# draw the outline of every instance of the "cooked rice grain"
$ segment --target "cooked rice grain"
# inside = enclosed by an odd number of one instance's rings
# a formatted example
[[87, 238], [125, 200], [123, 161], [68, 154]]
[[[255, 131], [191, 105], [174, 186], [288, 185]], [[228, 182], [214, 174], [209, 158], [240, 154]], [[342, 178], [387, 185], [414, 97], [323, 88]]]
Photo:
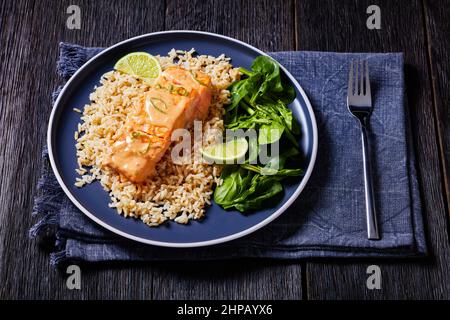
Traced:
[[[167, 220], [173, 220], [184, 225], [191, 219], [201, 219], [205, 213], [205, 205], [209, 205], [214, 184], [220, 184], [220, 166], [197, 163], [178, 165], [172, 162], [169, 149], [157, 166], [157, 174], [144, 184], [134, 184], [103, 165], [105, 159], [111, 150], [116, 132], [123, 124], [133, 104], [137, 103], [139, 95], [149, 89], [148, 85], [133, 77], [116, 71], [112, 71], [103, 75], [99, 85], [90, 95], [91, 104], [85, 106], [77, 130], [74, 135], [76, 140], [77, 158], [79, 167], [76, 171], [81, 177], [76, 179], [75, 186], [80, 187], [98, 180], [109, 193], [111, 200], [109, 206], [116, 209], [118, 213], [128, 217], [139, 218], [149, 226], [156, 226]], [[195, 50], [183, 51], [172, 49], [167, 56], [156, 56], [163, 69], [173, 65], [179, 65], [189, 70], [201, 70], [210, 76], [215, 90], [208, 117], [203, 123], [204, 144], [210, 144], [217, 141], [217, 131], [222, 132], [224, 128], [222, 117], [224, 112], [223, 105], [230, 102], [230, 94], [226, 88], [240, 77], [239, 71], [230, 64], [230, 60], [223, 55], [216, 57], [203, 55], [195, 56]], [[199, 146], [194, 143], [193, 154]]]

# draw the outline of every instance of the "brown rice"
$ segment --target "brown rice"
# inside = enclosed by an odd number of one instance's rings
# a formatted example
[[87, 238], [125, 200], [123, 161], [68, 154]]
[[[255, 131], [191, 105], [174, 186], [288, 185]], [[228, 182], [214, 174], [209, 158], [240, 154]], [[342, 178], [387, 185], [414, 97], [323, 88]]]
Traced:
[[[111, 71], [103, 75], [99, 85], [90, 96], [91, 103], [84, 107], [78, 129], [73, 135], [76, 141], [77, 157], [79, 167], [76, 171], [79, 175], [75, 182], [76, 187], [80, 187], [98, 180], [109, 194], [111, 201], [109, 206], [116, 209], [118, 213], [128, 217], [139, 218], [149, 226], [156, 226], [167, 220], [171, 220], [185, 224], [191, 219], [201, 219], [205, 213], [205, 206], [209, 204], [214, 184], [220, 183], [220, 166], [201, 163], [192, 163], [180, 165], [173, 163], [169, 149], [157, 167], [157, 175], [142, 184], [136, 184], [129, 181], [102, 165], [114, 142], [113, 136], [123, 123], [140, 94], [148, 90], [149, 86], [138, 78], [115, 71]], [[226, 89], [230, 84], [239, 79], [239, 71], [231, 65], [229, 59], [222, 55], [215, 57], [203, 55], [195, 56], [195, 50], [183, 51], [172, 49], [167, 56], [157, 56], [163, 70], [170, 65], [180, 65], [189, 70], [201, 70], [211, 77], [214, 88], [213, 98], [208, 117], [203, 123], [203, 144], [211, 144], [217, 140], [217, 130], [223, 131], [223, 105], [229, 103], [230, 95]], [[194, 143], [194, 153], [199, 146]]]

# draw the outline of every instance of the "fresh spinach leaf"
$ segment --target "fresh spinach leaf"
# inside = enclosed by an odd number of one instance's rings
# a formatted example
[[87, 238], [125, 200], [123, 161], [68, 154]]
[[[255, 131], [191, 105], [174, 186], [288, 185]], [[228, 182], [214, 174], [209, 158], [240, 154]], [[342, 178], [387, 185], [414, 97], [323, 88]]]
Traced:
[[229, 89], [231, 93], [232, 103], [227, 108], [228, 111], [232, 110], [238, 106], [240, 101], [245, 97], [252, 94], [257, 91], [260, 84], [261, 74], [256, 73], [245, 79], [240, 81], [232, 85]]
[[249, 152], [249, 159], [242, 165], [226, 165], [221, 176], [224, 182], [214, 190], [214, 201], [226, 209], [236, 209], [243, 212], [263, 208], [265, 201], [282, 192], [283, 188], [281, 181], [287, 177], [300, 175], [304, 172], [299, 168], [286, 168], [287, 165], [294, 163], [298, 152], [298, 136], [300, 132], [300, 127], [291, 110], [286, 106], [295, 99], [296, 92], [293, 87], [284, 83], [281, 76], [280, 67], [271, 57], [261, 56], [255, 59], [251, 66], [251, 70], [240, 68], [241, 73], [246, 77], [229, 87], [232, 102], [227, 108], [225, 123], [226, 129], [257, 129], [258, 137], [249, 142], [252, 151], [259, 150], [259, 145], [265, 144], [280, 143], [285, 150], [278, 156], [273, 156], [268, 163], [262, 164], [257, 161], [258, 152]]
[[263, 208], [265, 201], [269, 199], [282, 192], [283, 192], [283, 188], [282, 184], [278, 181], [274, 179], [268, 179], [262, 176], [258, 181], [255, 192], [250, 196], [245, 199], [245, 201], [237, 203], [234, 206], [236, 209], [242, 212], [257, 210]]
[[265, 56], [260, 56], [256, 58], [252, 64], [252, 69], [257, 72], [264, 76], [264, 80], [258, 90], [258, 91], [253, 94], [251, 101], [254, 102], [260, 96], [264, 95], [269, 92], [283, 92], [283, 87], [281, 82], [279, 65], [272, 58]]
[[281, 137], [284, 131], [284, 126], [281, 124], [275, 121], [271, 122], [273, 123], [268, 124], [264, 124], [259, 127], [258, 142], [260, 144], [271, 144], [277, 142]]
[[282, 92], [271, 92], [269, 96], [274, 101], [280, 101], [287, 105], [291, 103], [295, 98], [296, 97], [296, 93], [294, 87], [290, 86], [284, 86]]
[[250, 137], [248, 141], [249, 149], [248, 153], [248, 157], [245, 162], [249, 164], [254, 162], [257, 161], [259, 150], [257, 137]]
[[224, 205], [231, 202], [239, 193], [241, 187], [239, 184], [242, 180], [240, 176], [239, 169], [237, 166], [226, 166], [223, 170], [221, 176], [223, 183], [215, 188], [214, 195], [214, 201], [220, 205]]

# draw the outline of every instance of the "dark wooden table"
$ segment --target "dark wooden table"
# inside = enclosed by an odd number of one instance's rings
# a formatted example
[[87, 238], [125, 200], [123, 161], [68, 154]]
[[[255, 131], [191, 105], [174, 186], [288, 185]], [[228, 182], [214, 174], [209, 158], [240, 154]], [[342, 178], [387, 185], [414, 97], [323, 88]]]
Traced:
[[[1, 170], [0, 219], [0, 298], [81, 299], [129, 298], [137, 299], [367, 299], [450, 298], [449, 198], [450, 146], [449, 111], [450, 47], [450, 1], [415, 0], [389, 1], [380, 0], [344, 1], [290, 0], [286, 1], [202, 0], [131, 1], [103, 0], [99, 1], [71, 0], [57, 1], [5, 0], [0, 3], [1, 34], [0, 61], [0, 166]], [[45, 140], [47, 123], [51, 107], [50, 94], [60, 81], [55, 70], [59, 41], [67, 41], [89, 46], [108, 46], [130, 37], [150, 32], [171, 29], [188, 29], [210, 31], [234, 37], [267, 51], [294, 50], [315, 50], [353, 52], [381, 52], [404, 51], [406, 62], [407, 93], [414, 131], [414, 137], [430, 253], [429, 258], [416, 260], [314, 260], [298, 262], [283, 262], [264, 260], [242, 260], [230, 262], [107, 264], [82, 267], [82, 290], [68, 290], [65, 283], [65, 274], [56, 272], [49, 265], [48, 251], [27, 238], [27, 231], [34, 222], [30, 215], [41, 160], [40, 153]], [[372, 264], [380, 265], [382, 273], [382, 290], [368, 290], [366, 286], [366, 268]], [[381, 30], [369, 30], [366, 26], [366, 8], [375, 3], [381, 8]], [[71, 30], [66, 27], [67, 7], [76, 3], [81, 9], [81, 30]]]

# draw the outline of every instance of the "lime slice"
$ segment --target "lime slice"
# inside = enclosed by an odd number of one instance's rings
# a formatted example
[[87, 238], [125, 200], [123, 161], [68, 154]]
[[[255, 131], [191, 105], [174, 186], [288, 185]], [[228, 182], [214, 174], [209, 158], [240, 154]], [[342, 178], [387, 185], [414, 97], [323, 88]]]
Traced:
[[148, 81], [150, 81], [158, 77], [161, 72], [161, 67], [157, 59], [153, 56], [145, 52], [133, 52], [123, 57], [115, 64], [114, 69], [122, 72], [142, 79]]
[[208, 161], [213, 163], [222, 164], [230, 164], [238, 162], [238, 160], [243, 159], [248, 149], [248, 144], [245, 138], [239, 138], [223, 143], [215, 144], [201, 150], [203, 157]]

